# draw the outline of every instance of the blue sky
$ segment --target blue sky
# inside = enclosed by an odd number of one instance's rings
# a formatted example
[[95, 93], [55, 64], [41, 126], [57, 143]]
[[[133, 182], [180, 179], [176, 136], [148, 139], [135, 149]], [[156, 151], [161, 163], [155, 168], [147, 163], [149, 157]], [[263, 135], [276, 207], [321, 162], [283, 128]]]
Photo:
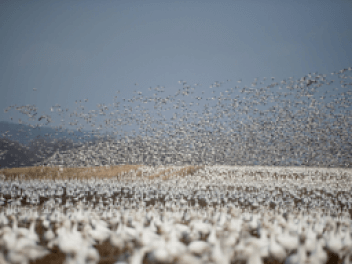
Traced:
[[250, 85], [254, 78], [275, 77], [278, 81], [292, 76], [296, 79], [311, 72], [316, 72], [325, 74], [352, 66], [352, 15], [352, 1], [207, 1], [20, 1], [13, 0], [0, 2], [0, 74], [1, 104], [0, 120], [9, 121], [11, 116], [15, 122], [20, 118], [26, 121], [26, 117], [14, 110], [8, 114], [3, 111], [8, 105], [36, 105], [39, 114], [50, 113], [50, 107], [57, 104], [74, 112], [76, 100], [89, 99], [85, 106], [86, 110], [97, 109], [97, 104], [112, 104], [115, 95], [120, 100], [134, 97], [133, 91], [140, 91], [145, 95], [150, 95], [149, 87], [165, 86], [165, 94], [175, 94], [180, 87], [178, 81], [183, 80], [192, 85], [198, 82], [197, 92], [205, 91], [205, 96], [212, 96], [208, 86], [217, 81], [233, 80], [228, 83], [229, 87], [238, 85], [237, 80], [242, 79], [241, 86]]

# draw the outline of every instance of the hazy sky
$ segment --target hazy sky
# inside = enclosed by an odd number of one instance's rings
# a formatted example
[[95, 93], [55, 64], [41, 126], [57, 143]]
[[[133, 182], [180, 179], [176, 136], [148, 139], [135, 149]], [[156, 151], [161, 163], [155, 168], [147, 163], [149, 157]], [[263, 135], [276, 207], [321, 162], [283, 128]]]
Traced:
[[99, 103], [112, 104], [114, 95], [120, 98], [132, 98], [134, 89], [148, 95], [148, 87], [165, 86], [166, 93], [174, 94], [180, 87], [178, 80], [184, 80], [191, 84], [200, 83], [199, 89], [210, 95], [209, 85], [217, 81], [233, 80], [233, 87], [241, 77], [244, 85], [250, 85], [254, 78], [275, 77], [278, 81], [292, 76], [298, 78], [311, 72], [328, 73], [352, 66], [352, 1], [256, 1], [252, 0], [238, 1], [96, 1], [21, 1], [0, 1], [0, 90], [0, 120], [9, 120], [11, 115], [16, 122], [19, 117], [26, 121], [26, 117], [14, 110], [5, 114], [3, 110], [10, 105], [37, 105], [39, 114], [49, 113], [52, 105], [59, 104], [64, 108], [74, 109], [76, 100], [87, 98], [86, 110], [96, 109]]

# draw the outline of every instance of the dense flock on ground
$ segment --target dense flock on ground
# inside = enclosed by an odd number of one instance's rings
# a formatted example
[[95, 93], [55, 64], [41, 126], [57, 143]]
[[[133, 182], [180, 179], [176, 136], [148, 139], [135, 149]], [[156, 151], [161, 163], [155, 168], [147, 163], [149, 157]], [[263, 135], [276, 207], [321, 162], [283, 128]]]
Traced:
[[158, 167], [140, 166], [118, 166], [102, 168], [53, 168], [43, 167], [3, 170], [0, 179], [0, 263], [147, 263], [248, 263], [252, 264], [267, 263], [312, 263], [316, 264], [331, 263], [350, 263], [352, 250], [352, 232], [351, 217], [352, 209], [351, 170], [314, 168], [245, 166], [162, 166]]

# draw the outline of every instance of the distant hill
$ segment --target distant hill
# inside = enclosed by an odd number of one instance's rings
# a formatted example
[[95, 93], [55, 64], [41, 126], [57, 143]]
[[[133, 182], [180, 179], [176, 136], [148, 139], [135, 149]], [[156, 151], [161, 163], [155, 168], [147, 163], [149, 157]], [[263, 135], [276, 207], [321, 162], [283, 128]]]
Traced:
[[0, 138], [6, 138], [15, 141], [19, 142], [20, 144], [27, 145], [33, 140], [37, 138], [48, 138], [49, 140], [54, 139], [63, 139], [63, 138], [71, 140], [75, 142], [83, 142], [84, 135], [88, 132], [71, 131], [64, 129], [59, 131], [54, 128], [50, 127], [33, 127], [29, 125], [18, 124], [11, 122], [4, 121], [0, 121]]
[[57, 151], [66, 151], [77, 147], [87, 142], [94, 145], [98, 138], [88, 137], [84, 137], [87, 133], [75, 131], [64, 130], [59, 132], [55, 128], [47, 127], [40, 127], [36, 128], [29, 125], [17, 124], [0, 120], [0, 168], [7, 168], [29, 166], [33, 166], [50, 157]]
[[51, 156], [58, 150], [62, 151], [66, 151], [81, 145], [81, 143], [73, 142], [73, 140], [67, 139], [52, 139], [38, 138], [32, 140], [27, 146], [20, 143], [16, 141], [11, 140], [7, 138], [0, 138], [0, 168], [24, 167], [31, 166], [37, 164]]
[[27, 147], [23, 145], [18, 142], [3, 138], [0, 138], [0, 168], [6, 168], [17, 167], [30, 166], [35, 163], [40, 161], [40, 158], [36, 155], [34, 151], [31, 150]]
[[66, 129], [58, 132], [55, 128], [47, 127], [35, 127], [28, 125], [20, 124], [4, 121], [0, 121], [0, 168], [5, 168], [31, 166], [51, 156], [56, 150], [66, 150], [71, 149], [90, 139], [83, 140], [85, 133], [76, 131], [74, 133]]

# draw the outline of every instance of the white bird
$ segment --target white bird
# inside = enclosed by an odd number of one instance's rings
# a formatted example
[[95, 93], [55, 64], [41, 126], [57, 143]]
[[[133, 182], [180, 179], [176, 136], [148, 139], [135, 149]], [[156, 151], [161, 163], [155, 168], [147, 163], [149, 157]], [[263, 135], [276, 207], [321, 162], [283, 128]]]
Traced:
[[41, 246], [37, 245], [28, 245], [20, 250], [21, 254], [25, 255], [29, 260], [34, 261], [42, 258], [51, 252]]
[[298, 248], [298, 250], [296, 254], [293, 254], [286, 258], [285, 263], [286, 264], [298, 264], [305, 263], [307, 259], [306, 251], [304, 245], [300, 244]]
[[345, 251], [347, 255], [347, 252], [351, 252], [352, 250], [352, 240], [350, 231], [350, 227], [349, 227], [345, 230], [344, 234], [345, 233], [342, 243], [344, 253]]
[[266, 258], [269, 257], [269, 247], [270, 241], [267, 236], [268, 233], [266, 229], [265, 228], [261, 228], [260, 231], [260, 238], [258, 242], [259, 244], [260, 255], [262, 258]]
[[66, 254], [76, 254], [80, 247], [83, 241], [81, 234], [78, 232], [76, 233], [70, 232], [70, 225], [69, 220], [65, 220], [64, 225], [64, 226], [59, 229], [58, 232], [58, 245], [61, 251], [65, 253]]
[[263, 261], [261, 255], [261, 243], [257, 240], [254, 239], [250, 241], [248, 245], [250, 249], [248, 253], [250, 253], [247, 259], [247, 263], [250, 264], [263, 264]]
[[91, 229], [89, 232], [89, 235], [93, 236], [91, 237], [93, 238], [99, 242], [99, 244], [101, 244], [106, 240], [110, 238], [110, 233], [111, 233], [110, 229], [102, 225], [100, 224], [102, 223], [97, 222], [95, 225], [95, 229]]
[[341, 250], [342, 250], [341, 226], [341, 224], [339, 227], [337, 231], [338, 232], [335, 232], [336, 228], [336, 224], [333, 225], [334, 228], [330, 231], [329, 232], [326, 237], [326, 247], [332, 252], [339, 255], [341, 258], [343, 253]]
[[277, 243], [275, 239], [275, 236], [272, 232], [270, 235], [269, 252], [271, 256], [280, 262], [282, 262], [284, 261], [286, 257], [286, 253], [284, 249], [281, 245]]
[[221, 248], [220, 241], [220, 240], [216, 239], [215, 244], [213, 248], [211, 256], [215, 263], [220, 264], [230, 264], [231, 262], [231, 256], [232, 250], [230, 250], [227, 248]]
[[179, 258], [179, 257], [187, 252], [187, 246], [178, 240], [177, 236], [177, 232], [175, 228], [172, 228], [169, 239], [169, 241], [167, 241], [166, 246], [170, 255], [173, 259]]
[[30, 226], [29, 230], [26, 236], [29, 239], [35, 242], [39, 242], [40, 241], [38, 236], [35, 231], [36, 220], [32, 220]]
[[147, 247], [138, 248], [134, 248], [132, 255], [130, 258], [129, 263], [132, 264], [139, 264], [143, 263], [143, 259], [146, 252], [150, 251], [150, 247], [145, 246]]
[[171, 263], [172, 261], [172, 257], [169, 253], [167, 249], [168, 248], [161, 246], [163, 247], [159, 247], [153, 250], [151, 255], [151, 259], [157, 262], [158, 263]]
[[306, 230], [305, 238], [306, 236], [305, 243], [305, 247], [307, 252], [312, 252], [315, 248], [315, 246], [317, 242], [317, 236], [315, 232], [309, 227], [308, 228], [307, 232]]
[[299, 239], [297, 235], [291, 235], [289, 232], [289, 230], [287, 226], [280, 235], [278, 233], [277, 240], [288, 252], [292, 252], [292, 251], [297, 249], [299, 244]]
[[308, 260], [309, 263], [319, 264], [326, 263], [327, 259], [327, 253], [324, 251], [323, 246], [324, 242], [322, 238], [315, 243], [315, 248], [311, 253]]
[[55, 237], [55, 235], [51, 228], [49, 228], [44, 234], [44, 239], [49, 242], [50, 241], [54, 239]]
[[207, 242], [201, 241], [192, 241], [188, 246], [188, 251], [193, 254], [200, 255], [201, 255], [206, 252], [210, 250], [210, 246]]

